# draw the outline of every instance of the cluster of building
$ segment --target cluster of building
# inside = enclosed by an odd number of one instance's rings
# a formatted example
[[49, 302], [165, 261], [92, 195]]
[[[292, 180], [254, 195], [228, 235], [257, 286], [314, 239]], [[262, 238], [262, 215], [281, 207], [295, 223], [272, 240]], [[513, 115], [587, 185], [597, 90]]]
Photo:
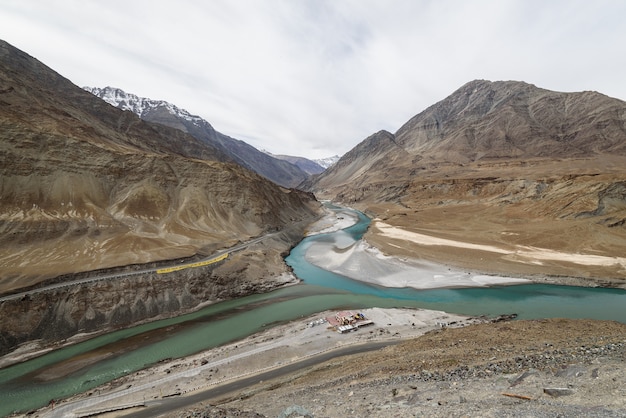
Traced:
[[341, 311], [332, 316], [325, 319], [330, 325], [330, 326], [340, 333], [345, 333], [355, 331], [361, 327], [375, 324], [372, 320], [367, 319], [361, 312], [355, 313], [351, 311]]

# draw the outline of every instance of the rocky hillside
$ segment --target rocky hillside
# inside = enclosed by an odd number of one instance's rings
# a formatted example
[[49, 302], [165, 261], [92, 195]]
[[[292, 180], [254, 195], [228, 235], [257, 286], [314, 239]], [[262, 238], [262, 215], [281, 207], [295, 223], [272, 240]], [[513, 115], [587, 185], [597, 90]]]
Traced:
[[553, 92], [520, 82], [492, 82], [477, 80], [467, 84], [447, 98], [427, 109], [407, 122], [396, 134], [396, 143], [412, 154], [439, 161], [466, 162], [479, 160], [546, 157], [555, 158], [585, 157], [612, 153], [626, 156], [626, 103], [595, 92], [567, 93]]
[[[546, 90], [521, 82], [492, 82], [479, 80], [468, 83], [448, 97], [412, 118], [395, 133], [381, 131], [367, 138], [323, 173], [308, 180], [303, 186], [321, 198], [335, 200], [365, 210], [396, 226], [462, 241], [509, 246], [533, 246], [555, 251], [612, 256], [626, 254], [626, 103], [595, 92], [563, 93]], [[478, 269], [511, 273], [542, 273], [602, 277], [626, 277], [625, 267], [620, 265], [596, 267], [558, 263], [554, 265], [533, 266], [509, 260], [486, 263], [476, 255], [461, 260], [443, 246], [437, 258]], [[396, 243], [395, 250], [389, 246], [388, 251], [414, 256], [424, 248], [409, 249]]]
[[295, 164], [272, 156], [260, 151], [243, 141], [232, 138], [215, 130], [210, 123], [198, 116], [191, 114], [187, 111], [165, 101], [139, 97], [117, 88], [107, 87], [103, 88], [91, 87], [84, 87], [85, 90], [104, 100], [108, 103], [121, 109], [133, 112], [143, 120], [160, 124], [180, 130], [189, 134], [198, 139], [200, 144], [205, 144], [210, 147], [218, 150], [235, 162], [284, 187], [295, 187], [310, 175]]
[[132, 113], [115, 108], [76, 86], [35, 59], [4, 42], [0, 42], [0, 153], [3, 163], [0, 169], [0, 294], [33, 285], [44, 279], [69, 273], [194, 255], [200, 248], [226, 247], [270, 231], [274, 231], [314, 217], [317, 205], [310, 195], [294, 190], [284, 189], [235, 163], [221, 150], [178, 129], [144, 121]]

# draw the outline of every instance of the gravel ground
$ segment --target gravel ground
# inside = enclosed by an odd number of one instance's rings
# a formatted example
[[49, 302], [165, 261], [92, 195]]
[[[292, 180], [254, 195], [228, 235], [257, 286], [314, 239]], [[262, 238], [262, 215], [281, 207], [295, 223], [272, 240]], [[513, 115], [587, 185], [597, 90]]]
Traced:
[[271, 417], [288, 416], [341, 417], [348, 416], [421, 417], [626, 417], [626, 324], [604, 321], [552, 319], [548, 320], [503, 322], [437, 330], [410, 341], [375, 352], [337, 359], [284, 378], [263, 383], [223, 399], [207, 400], [205, 404], [169, 416], [173, 417], [208, 416], [266, 416]]

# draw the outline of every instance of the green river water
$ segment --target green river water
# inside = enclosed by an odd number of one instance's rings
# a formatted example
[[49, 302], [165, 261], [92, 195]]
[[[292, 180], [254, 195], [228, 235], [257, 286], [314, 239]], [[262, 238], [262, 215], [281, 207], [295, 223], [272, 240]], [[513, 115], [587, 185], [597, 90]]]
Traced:
[[[304, 283], [265, 294], [251, 296], [212, 305], [194, 313], [110, 333], [65, 348], [59, 349], [31, 360], [0, 370], [0, 417], [15, 411], [26, 411], [46, 405], [52, 399], [59, 399], [90, 390], [106, 382], [166, 359], [184, 356], [240, 339], [273, 325], [299, 318], [324, 310], [341, 308], [394, 307], [426, 308], [471, 315], [494, 315], [517, 312], [519, 319], [557, 317], [605, 319], [626, 322], [626, 291], [618, 289], [589, 288], [547, 285], [524, 285], [483, 288], [422, 290], [386, 288], [358, 282], [326, 271], [307, 263], [303, 255], [309, 245], [316, 240], [325, 239], [323, 235], [306, 238], [285, 260]], [[344, 230], [358, 240], [368, 227], [369, 219], [359, 212], [359, 223]], [[59, 378], [52, 378], [60, 372], [63, 376]]]

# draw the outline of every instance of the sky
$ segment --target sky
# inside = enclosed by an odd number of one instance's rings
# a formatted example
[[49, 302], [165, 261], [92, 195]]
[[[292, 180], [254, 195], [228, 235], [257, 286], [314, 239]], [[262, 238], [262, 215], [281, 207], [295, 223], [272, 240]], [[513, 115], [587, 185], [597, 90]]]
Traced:
[[0, 0], [0, 38], [33, 56], [79, 86], [117, 87], [136, 95], [169, 102], [209, 121], [216, 130], [273, 153], [319, 158], [343, 154], [370, 135], [382, 129], [395, 132], [412, 117], [474, 79], [523, 81], [551, 90], [568, 92], [594, 90], [626, 101], [626, 1], [615, 0], [163, 0]]

